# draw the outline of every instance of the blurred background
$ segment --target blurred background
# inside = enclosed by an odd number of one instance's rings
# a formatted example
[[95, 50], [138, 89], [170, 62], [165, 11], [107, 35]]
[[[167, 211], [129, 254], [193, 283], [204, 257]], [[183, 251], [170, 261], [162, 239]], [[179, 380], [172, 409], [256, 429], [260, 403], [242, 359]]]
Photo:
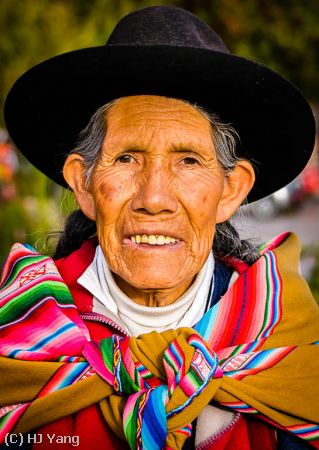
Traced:
[[[138, 8], [160, 4], [170, 4], [182, 7], [198, 15], [213, 27], [222, 37], [232, 52], [265, 64], [280, 72], [300, 88], [311, 104], [318, 124], [319, 112], [319, 1], [307, 0], [144, 0], [0, 0], [0, 110], [0, 261], [3, 261], [10, 247], [15, 241], [26, 242], [48, 252], [47, 237], [49, 232], [62, 230], [64, 217], [75, 207], [72, 195], [49, 180], [29, 164], [11, 143], [6, 131], [2, 114], [4, 99], [13, 82], [26, 70], [37, 63], [52, 56], [75, 49], [104, 44], [117, 21], [124, 15]], [[319, 301], [319, 147], [317, 143], [308, 166], [298, 179], [268, 198], [244, 208], [236, 219], [240, 233], [245, 237], [252, 237], [256, 243], [260, 243], [286, 230], [295, 231], [300, 237], [303, 247], [301, 269], [310, 284], [315, 296]]]

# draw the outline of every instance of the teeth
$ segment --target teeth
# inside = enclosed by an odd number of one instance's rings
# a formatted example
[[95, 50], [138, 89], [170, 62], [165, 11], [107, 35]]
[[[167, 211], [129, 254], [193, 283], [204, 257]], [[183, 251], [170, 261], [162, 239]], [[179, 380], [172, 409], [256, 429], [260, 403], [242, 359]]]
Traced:
[[165, 237], [163, 235], [159, 235], [156, 240], [157, 245], [164, 245], [165, 243]]
[[156, 245], [157, 243], [157, 239], [155, 235], [149, 235], [148, 239], [148, 243], [152, 245]]
[[148, 243], [149, 241], [148, 236], [145, 234], [144, 233], [141, 237], [141, 243]]
[[142, 243], [152, 245], [163, 245], [173, 243], [175, 243], [179, 240], [174, 238], [173, 237], [161, 235], [149, 235], [144, 234], [140, 235], [132, 235], [130, 239], [131, 239], [131, 241], [138, 244]]

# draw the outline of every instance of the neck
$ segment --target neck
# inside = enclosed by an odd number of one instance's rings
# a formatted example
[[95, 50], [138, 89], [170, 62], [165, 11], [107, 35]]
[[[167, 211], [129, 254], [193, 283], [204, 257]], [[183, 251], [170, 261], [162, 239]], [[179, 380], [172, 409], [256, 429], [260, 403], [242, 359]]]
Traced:
[[119, 287], [130, 299], [138, 304], [149, 307], [161, 307], [169, 305], [173, 303], [185, 293], [196, 277], [194, 277], [175, 287], [166, 289], [149, 289], [145, 290], [136, 288], [128, 283], [117, 275], [118, 274], [113, 273], [114, 280]]

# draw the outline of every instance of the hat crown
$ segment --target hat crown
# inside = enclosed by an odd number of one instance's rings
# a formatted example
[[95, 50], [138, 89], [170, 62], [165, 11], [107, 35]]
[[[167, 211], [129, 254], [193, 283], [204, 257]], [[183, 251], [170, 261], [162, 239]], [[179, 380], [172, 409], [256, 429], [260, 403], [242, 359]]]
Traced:
[[106, 45], [120, 45], [145, 46], [166, 45], [182, 47], [200, 48], [229, 53], [229, 51], [219, 36], [203, 21], [188, 11], [181, 8], [170, 6], [156, 6], [152, 7], [148, 7], [132, 12], [119, 21], [108, 40]]

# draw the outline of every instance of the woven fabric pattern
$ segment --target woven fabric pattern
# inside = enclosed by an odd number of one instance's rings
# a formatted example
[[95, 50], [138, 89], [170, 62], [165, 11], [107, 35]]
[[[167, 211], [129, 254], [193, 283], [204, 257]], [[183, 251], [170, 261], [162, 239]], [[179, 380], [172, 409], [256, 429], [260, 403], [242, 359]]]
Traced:
[[[296, 237], [283, 235], [262, 249], [260, 260], [242, 272], [237, 280], [217, 304], [208, 311], [194, 329], [185, 328], [158, 333], [154, 332], [135, 338], [124, 338], [116, 335], [102, 341], [100, 346], [90, 341], [86, 327], [80, 318], [71, 297], [52, 260], [37, 253], [29, 247], [16, 243], [5, 264], [1, 281], [0, 308], [0, 381], [4, 383], [12, 373], [15, 381], [10, 383], [0, 403], [0, 434], [2, 441], [6, 433], [12, 430], [24, 432], [99, 401], [106, 421], [117, 434], [127, 439], [132, 449], [180, 449], [191, 431], [191, 422], [211, 400], [236, 411], [251, 414], [307, 440], [319, 449], [318, 383], [319, 369], [318, 335], [319, 323], [318, 312], [301, 278], [289, 269], [296, 259]], [[50, 411], [44, 420], [41, 414], [42, 410]]]

